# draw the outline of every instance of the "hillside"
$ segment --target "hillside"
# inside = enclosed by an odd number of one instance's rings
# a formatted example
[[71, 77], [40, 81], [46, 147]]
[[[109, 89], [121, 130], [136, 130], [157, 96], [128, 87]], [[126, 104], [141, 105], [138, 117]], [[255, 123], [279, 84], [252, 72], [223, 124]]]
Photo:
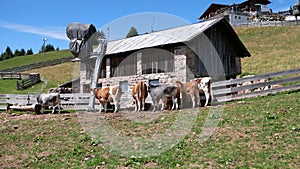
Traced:
[[300, 40], [300, 26], [296, 27], [259, 27], [239, 28], [235, 28], [238, 35], [251, 54], [251, 57], [242, 59], [242, 71], [252, 74], [260, 74], [272, 72], [276, 72], [286, 70], [298, 68], [300, 67], [300, 46], [299, 48]]
[[32, 55], [20, 56], [16, 57], [6, 60], [0, 61], [0, 71], [6, 69], [14, 67], [17, 67], [29, 64], [46, 61], [56, 59], [62, 58], [66, 58], [72, 56], [71, 52], [68, 50], [59, 50], [61, 51], [57, 51], [45, 52], [45, 54], [41, 53]]

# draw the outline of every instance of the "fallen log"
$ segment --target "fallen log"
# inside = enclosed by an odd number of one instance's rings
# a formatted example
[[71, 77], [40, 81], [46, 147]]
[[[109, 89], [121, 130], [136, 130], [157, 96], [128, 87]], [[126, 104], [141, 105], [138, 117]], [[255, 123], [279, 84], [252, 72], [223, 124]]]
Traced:
[[40, 104], [24, 105], [15, 105], [8, 103], [7, 104], [6, 111], [12, 110], [23, 111], [33, 111], [37, 114], [39, 114], [41, 111], [41, 106]]

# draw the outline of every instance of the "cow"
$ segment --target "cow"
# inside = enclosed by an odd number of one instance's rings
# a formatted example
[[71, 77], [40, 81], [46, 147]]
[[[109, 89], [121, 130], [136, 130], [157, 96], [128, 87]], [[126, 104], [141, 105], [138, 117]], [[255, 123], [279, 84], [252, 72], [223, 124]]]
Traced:
[[57, 105], [58, 109], [58, 113], [60, 113], [60, 108], [61, 110], [60, 103], [60, 94], [58, 93], [42, 93], [37, 96], [37, 100], [38, 104], [41, 104], [42, 112], [43, 113], [45, 109], [46, 106], [52, 106], [52, 115], [55, 111], [55, 108]]
[[[257, 79], [259, 80], [254, 80], [241, 83], [237, 85], [238, 87], [243, 86], [248, 86], [256, 84], [265, 83], [270, 81], [270, 79]], [[271, 86], [263, 86], [261, 87], [255, 88], [243, 90], [244, 91], [239, 91], [238, 94], [243, 94], [255, 92], [271, 89], [273, 87]], [[243, 78], [248, 78], [256, 76], [254, 75], [247, 75], [245, 76], [241, 77]]]
[[101, 88], [96, 88], [94, 89], [94, 93], [96, 98], [99, 102], [100, 103], [100, 107], [99, 114], [102, 110], [102, 106], [104, 106], [105, 112], [107, 112], [107, 103], [112, 101], [115, 107], [114, 113], [116, 113], [118, 110], [119, 105], [122, 92], [122, 87], [121, 89], [120, 85], [115, 85], [117, 86]]
[[153, 107], [154, 107], [153, 112], [157, 110], [156, 109], [158, 106], [160, 99], [162, 102], [161, 101], [162, 105], [161, 111], [163, 111], [165, 108], [165, 104], [164, 99], [168, 99], [166, 98], [171, 96], [173, 105], [171, 109], [177, 109], [178, 107], [178, 103], [176, 97], [177, 92], [177, 88], [175, 85], [171, 84], [157, 85], [152, 85], [150, 82], [148, 86], [148, 91], [152, 99]]
[[[192, 101], [192, 107], [194, 108], [198, 105], [200, 105], [200, 100], [198, 84], [200, 83], [200, 80], [199, 79], [192, 81], [183, 83], [178, 80], [175, 81], [176, 87], [177, 85], [180, 89], [181, 95], [190, 96]], [[197, 99], [197, 104], [196, 102]]]
[[203, 78], [198, 78], [194, 80], [197, 82], [198, 82], [199, 93], [200, 91], [199, 95], [204, 94], [205, 96], [205, 102], [204, 106], [205, 108], [208, 104], [209, 100], [212, 100], [212, 89], [211, 85], [212, 83], [212, 79], [209, 77], [201, 77]]
[[140, 111], [140, 109], [145, 110], [145, 101], [148, 95], [147, 89], [147, 85], [142, 81], [140, 81], [136, 84], [135, 85], [132, 90], [132, 95], [134, 99], [135, 109], [135, 111]]

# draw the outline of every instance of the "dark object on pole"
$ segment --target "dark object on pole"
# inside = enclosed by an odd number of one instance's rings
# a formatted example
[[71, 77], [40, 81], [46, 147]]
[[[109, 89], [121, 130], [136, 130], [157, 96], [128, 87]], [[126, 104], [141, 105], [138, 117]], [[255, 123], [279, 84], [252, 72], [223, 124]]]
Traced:
[[98, 32], [93, 24], [72, 23], [67, 26], [66, 31], [67, 35], [70, 40], [69, 47], [69, 49], [74, 56], [77, 57], [87, 57], [92, 51], [92, 45], [89, 45], [88, 42], [89, 38], [95, 33]]

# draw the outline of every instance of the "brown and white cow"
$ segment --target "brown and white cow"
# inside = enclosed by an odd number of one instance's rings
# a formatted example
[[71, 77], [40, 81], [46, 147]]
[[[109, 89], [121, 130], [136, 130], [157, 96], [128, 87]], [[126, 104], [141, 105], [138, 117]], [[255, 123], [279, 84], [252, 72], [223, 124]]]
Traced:
[[194, 80], [198, 83], [199, 92], [201, 93], [199, 93], [200, 95], [203, 94], [205, 95], [205, 102], [204, 106], [205, 108], [208, 104], [209, 100], [213, 101], [212, 100], [212, 89], [211, 85], [212, 83], [212, 79], [209, 77], [201, 77], [203, 78], [198, 78]]
[[105, 112], [107, 111], [107, 103], [112, 101], [115, 106], [114, 114], [115, 113], [119, 110], [118, 109], [122, 92], [122, 87], [121, 89], [120, 85], [115, 85], [117, 86], [101, 88], [96, 88], [94, 89], [95, 95], [100, 104], [100, 108], [99, 112], [103, 111], [102, 110], [102, 106], [104, 106]]
[[132, 91], [132, 95], [134, 99], [135, 109], [135, 111], [140, 111], [140, 109], [145, 110], [145, 101], [148, 95], [147, 89], [147, 85], [142, 81], [140, 81], [133, 87]]
[[[175, 81], [176, 86], [180, 88], [181, 95], [184, 94], [185, 94], [185, 96], [189, 95], [191, 97], [192, 103], [192, 107], [195, 108], [195, 107], [200, 105], [200, 99], [199, 92], [198, 83], [200, 83], [200, 79], [188, 82], [183, 83], [177, 80], [176, 83]], [[180, 102], [183, 103], [183, 102], [184, 101]]]

